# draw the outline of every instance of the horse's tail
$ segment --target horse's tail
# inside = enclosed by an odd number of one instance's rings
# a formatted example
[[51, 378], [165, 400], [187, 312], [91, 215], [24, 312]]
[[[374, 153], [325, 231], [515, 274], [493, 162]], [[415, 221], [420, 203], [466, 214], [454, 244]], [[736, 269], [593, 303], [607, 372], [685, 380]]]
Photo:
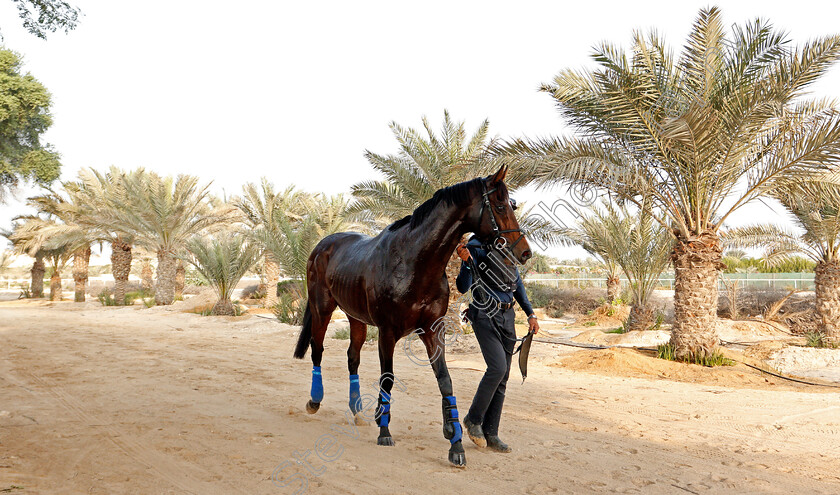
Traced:
[[303, 359], [307, 350], [311, 343], [312, 331], [312, 316], [307, 299], [301, 331], [293, 354], [296, 359]]

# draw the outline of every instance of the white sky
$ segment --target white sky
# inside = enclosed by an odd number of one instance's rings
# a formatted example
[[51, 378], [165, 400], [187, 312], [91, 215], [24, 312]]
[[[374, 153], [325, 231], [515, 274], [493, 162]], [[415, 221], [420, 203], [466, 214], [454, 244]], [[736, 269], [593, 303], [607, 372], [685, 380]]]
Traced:
[[[376, 175], [363, 156], [365, 148], [380, 153], [396, 152], [396, 143], [387, 125], [392, 119], [405, 126], [420, 127], [420, 116], [427, 115], [438, 129], [445, 107], [472, 132], [485, 117], [490, 119], [492, 133], [505, 137], [554, 135], [566, 132], [549, 96], [535, 89], [563, 68], [587, 65], [592, 46], [605, 39], [627, 46], [633, 29], [657, 28], [675, 49], [680, 47], [703, 1], [567, 2], [267, 2], [70, 0], [85, 12], [78, 29], [68, 34], [54, 33], [45, 42], [23, 31], [12, 1], [0, 0], [0, 20], [5, 46], [23, 55], [26, 67], [53, 95], [54, 124], [44, 138], [62, 154], [63, 179], [72, 179], [80, 167], [145, 167], [163, 174], [190, 173], [212, 182], [217, 192], [237, 193], [243, 183], [266, 176], [281, 188], [292, 183], [308, 191], [347, 192], [352, 184]], [[720, 1], [727, 24], [740, 23], [761, 15], [789, 32], [796, 43], [838, 31], [839, 4], [811, 1]], [[740, 211], [731, 224], [773, 219], [775, 214], [759, 203]], [[835, 69], [813, 90], [818, 95], [840, 96], [840, 70]], [[0, 206], [0, 226], [8, 227], [10, 218], [25, 211], [19, 202]], [[579, 256], [582, 251], [561, 249], [550, 253], [565, 257]], [[519, 201], [530, 199], [520, 192]]]

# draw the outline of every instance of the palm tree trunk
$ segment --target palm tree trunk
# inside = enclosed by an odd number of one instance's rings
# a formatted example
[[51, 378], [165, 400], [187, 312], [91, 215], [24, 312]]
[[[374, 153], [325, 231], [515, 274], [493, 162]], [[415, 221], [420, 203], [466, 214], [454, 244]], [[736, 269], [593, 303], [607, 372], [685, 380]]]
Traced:
[[674, 347], [677, 359], [685, 359], [695, 356], [711, 355], [719, 343], [716, 326], [718, 290], [717, 284], [718, 270], [722, 268], [722, 252], [717, 235], [712, 232], [705, 232], [698, 237], [691, 239], [677, 238], [671, 257], [675, 272], [675, 293], [674, 297], [675, 321], [670, 342]]
[[63, 291], [62, 289], [60, 272], [56, 270], [51, 277], [50, 282], [50, 301], [60, 301], [63, 296]]
[[234, 315], [234, 310], [233, 305], [230, 299], [219, 299], [216, 303], [212, 309], [211, 313], [214, 315], [223, 315], [225, 316]]
[[176, 299], [183, 299], [183, 293], [185, 285], [185, 268], [184, 264], [182, 260], [178, 259], [177, 264], [175, 275], [174, 290]]
[[840, 261], [820, 261], [815, 268], [815, 278], [816, 308], [820, 332], [829, 340], [835, 342], [840, 342]]
[[152, 290], [154, 284], [153, 279], [153, 273], [151, 263], [147, 258], [143, 263], [141, 272], [142, 288], [143, 290], [148, 292]]
[[43, 287], [43, 280], [45, 273], [45, 265], [43, 259], [43, 254], [37, 252], [31, 271], [31, 279], [30, 290], [32, 298], [40, 298], [44, 296]]
[[158, 263], [156, 276], [155, 295], [155, 300], [157, 305], [169, 305], [173, 303], [175, 292], [175, 281], [177, 266], [177, 262], [172, 253], [161, 249], [158, 253]]
[[655, 310], [647, 305], [634, 304], [630, 312], [628, 319], [627, 327], [626, 331], [641, 331], [648, 330], [653, 324]]
[[277, 305], [278, 301], [277, 290], [277, 285], [279, 281], [280, 268], [275, 259], [273, 254], [267, 251], [265, 254], [265, 275], [266, 283], [265, 292], [264, 307], [268, 308], [272, 308]]
[[89, 263], [91, 252], [90, 245], [80, 249], [74, 253], [73, 270], [73, 276], [75, 284], [75, 302], [85, 302], [85, 292], [88, 279]]
[[612, 303], [619, 297], [620, 291], [620, 280], [619, 276], [615, 275], [610, 275], [607, 279], [607, 302]]
[[125, 304], [126, 285], [130, 274], [132, 258], [132, 246], [124, 242], [119, 238], [111, 242], [112, 252], [111, 256], [112, 272], [115, 281], [114, 294], [115, 305], [121, 306]]

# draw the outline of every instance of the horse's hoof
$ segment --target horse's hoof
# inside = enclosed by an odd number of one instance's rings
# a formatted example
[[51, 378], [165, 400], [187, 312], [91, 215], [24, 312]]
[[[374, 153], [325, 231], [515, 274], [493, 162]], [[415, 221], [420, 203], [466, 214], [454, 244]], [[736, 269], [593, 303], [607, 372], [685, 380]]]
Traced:
[[452, 465], [461, 468], [466, 468], [466, 460], [464, 452], [454, 452], [450, 451], [448, 455], [449, 461]]
[[393, 438], [389, 436], [384, 436], [386, 437], [378, 437], [377, 444], [381, 446], [394, 446], [395, 444]]
[[369, 424], [369, 423], [363, 416], [361, 412], [357, 412], [354, 416], [354, 422], [356, 426], [365, 426]]
[[306, 405], [306, 410], [309, 414], [313, 414], [317, 412], [318, 411], [320, 407], [320, 403], [316, 403], [311, 400], [309, 400]]

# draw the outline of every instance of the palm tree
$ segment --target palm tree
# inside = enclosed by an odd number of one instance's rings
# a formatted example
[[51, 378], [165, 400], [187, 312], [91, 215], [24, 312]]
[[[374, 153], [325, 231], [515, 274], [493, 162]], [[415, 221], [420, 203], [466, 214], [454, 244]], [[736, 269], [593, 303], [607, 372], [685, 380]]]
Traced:
[[782, 185], [824, 169], [840, 157], [840, 116], [828, 101], [803, 98], [804, 91], [840, 57], [840, 36], [819, 37], [799, 47], [791, 46], [783, 33], [774, 30], [769, 22], [759, 19], [726, 32], [718, 7], [701, 9], [678, 60], [655, 31], [647, 36], [636, 32], [629, 54], [607, 42], [597, 47], [593, 57], [600, 68], [580, 71], [565, 70], [540, 89], [552, 96], [565, 119], [581, 132], [579, 137], [536, 140], [518, 139], [499, 146], [493, 151], [511, 165], [512, 172], [531, 177], [540, 184], [571, 182], [585, 188], [603, 189], [652, 212], [659, 212], [675, 238], [672, 259], [675, 270], [675, 323], [671, 339], [678, 359], [712, 353], [719, 340], [716, 333], [717, 271], [721, 265], [720, 229], [726, 219], [745, 204]]
[[829, 339], [840, 343], [840, 185], [826, 182], [809, 181], [775, 190], [772, 196], [780, 202], [789, 213], [796, 224], [803, 232], [794, 232], [773, 224], [755, 225], [730, 229], [726, 233], [725, 242], [727, 246], [740, 247], [766, 247], [764, 262], [770, 266], [779, 265], [797, 254], [804, 254], [817, 263], [815, 270], [816, 309], [820, 331]]
[[627, 331], [646, 330], [654, 323], [654, 309], [649, 304], [650, 298], [659, 281], [659, 277], [669, 263], [673, 241], [668, 231], [645, 210], [632, 213], [624, 206], [615, 207], [606, 203], [606, 212], [596, 214], [605, 225], [610, 234], [613, 252], [613, 259], [621, 268], [628, 279], [631, 291], [632, 307], [626, 328]]
[[[274, 226], [273, 219], [275, 215], [282, 214], [299, 219], [304, 213], [307, 199], [307, 195], [291, 186], [282, 191], [276, 191], [273, 185], [267, 178], [263, 177], [259, 185], [252, 183], [247, 183], [243, 188], [243, 197], [233, 199], [233, 204], [240, 209], [245, 218], [245, 222], [248, 227], [247, 233], [258, 242], [264, 237], [263, 231], [270, 229]], [[264, 267], [266, 284], [265, 307], [274, 307], [277, 303], [277, 286], [280, 275], [280, 267], [271, 249], [264, 249]]]
[[32, 256], [37, 260], [32, 270], [32, 286], [33, 297], [43, 297], [44, 258], [52, 270], [50, 284], [50, 298], [53, 302], [62, 299], [61, 273], [75, 250], [74, 240], [58, 235], [49, 235], [56, 230], [56, 222], [51, 219], [45, 219], [35, 215], [17, 217], [13, 230], [8, 237], [12, 242], [16, 253]]
[[306, 269], [309, 256], [319, 241], [328, 235], [352, 229], [363, 230], [363, 226], [350, 221], [347, 213], [351, 205], [344, 195], [327, 196], [322, 194], [300, 196], [301, 204], [306, 207], [302, 215], [289, 215], [287, 210], [276, 209], [267, 227], [256, 232], [261, 245], [276, 260], [282, 274], [292, 280], [284, 294], [280, 295], [279, 304], [291, 309], [298, 308], [306, 296]]
[[[34, 259], [32, 267], [30, 270], [31, 280], [29, 293], [31, 297], [36, 298], [43, 297], [43, 280], [46, 269], [44, 262], [44, 252], [38, 248], [32, 256]], [[27, 251], [23, 246], [26, 240], [14, 235], [16, 231], [20, 228], [19, 222], [15, 222], [11, 230], [2, 230], [2, 235], [8, 239], [12, 244], [12, 253], [24, 253]]]
[[79, 302], [84, 302], [88, 278], [89, 262], [91, 254], [91, 244], [100, 240], [97, 231], [88, 228], [82, 224], [83, 208], [90, 199], [80, 194], [76, 183], [63, 182], [60, 189], [45, 188], [48, 193], [28, 198], [27, 203], [38, 210], [42, 214], [61, 221], [42, 226], [39, 230], [39, 235], [44, 239], [50, 239], [53, 244], [61, 245], [72, 251], [75, 292], [74, 301]]
[[244, 275], [257, 260], [260, 254], [258, 247], [253, 243], [247, 241], [244, 235], [229, 232], [221, 234], [216, 238], [209, 240], [199, 237], [194, 238], [187, 242], [186, 248], [189, 253], [184, 259], [195, 267], [199, 273], [215, 290], [219, 298], [212, 310], [213, 315], [233, 315], [234, 311], [231, 296], [236, 286]]
[[[598, 209], [593, 207], [591, 215], [580, 209], [576, 209], [575, 216], [580, 219], [576, 228], [564, 228], [561, 232], [563, 245], [578, 245], [582, 247], [600, 263], [607, 272], [607, 301], [611, 303], [618, 298], [620, 291], [620, 267], [616, 260], [619, 255], [614, 236], [617, 231], [623, 231], [622, 236], [629, 230], [629, 218], [611, 218]], [[614, 209], [605, 201], [604, 204], [608, 212], [615, 214]]]
[[[384, 180], [371, 180], [352, 185], [352, 193], [357, 202], [348, 210], [352, 219], [380, 227], [411, 214], [421, 204], [432, 196], [436, 190], [477, 177], [489, 174], [498, 169], [485, 155], [486, 147], [496, 141], [489, 138], [489, 120], [483, 121], [473, 135], [468, 137], [464, 122], [454, 122], [448, 111], [444, 109], [444, 120], [439, 136], [435, 133], [426, 117], [422, 118], [423, 132], [391, 122], [390, 127], [399, 145], [399, 154], [381, 155], [366, 150], [365, 156], [374, 169], [384, 176]], [[558, 237], [553, 225], [530, 214], [529, 210], [517, 215], [520, 226], [529, 239], [537, 238], [547, 244], [557, 243]], [[460, 258], [453, 252], [446, 270], [450, 286], [450, 297], [457, 298], [459, 294], [454, 285], [460, 268]], [[511, 178], [509, 174], [506, 184], [513, 190], [527, 182], [525, 177]]]
[[127, 227], [117, 222], [109, 221], [115, 216], [114, 212], [127, 207], [124, 180], [128, 176], [142, 176], [143, 170], [127, 172], [112, 166], [108, 172], [104, 173], [90, 169], [79, 170], [77, 181], [64, 183], [64, 188], [69, 196], [69, 200], [58, 204], [58, 209], [65, 218], [72, 219], [66, 235], [85, 235], [90, 242], [108, 242], [111, 247], [111, 259], [112, 274], [115, 280], [114, 291], [114, 300], [117, 305], [124, 305], [125, 299], [126, 287], [131, 268], [134, 235]]
[[210, 205], [209, 185], [199, 186], [197, 177], [180, 174], [177, 178], [165, 177], [141, 169], [133, 173], [124, 175], [122, 180], [121, 199], [122, 207], [109, 212], [104, 218], [105, 223], [116, 228], [124, 229], [133, 234], [136, 244], [156, 253], [158, 261], [155, 288], [155, 300], [158, 305], [170, 305], [175, 299], [175, 282], [178, 256], [190, 238], [210, 228], [233, 220], [232, 209], [226, 206], [215, 208]]
[[[575, 215], [580, 219], [577, 228], [564, 230], [564, 240], [566, 244], [576, 244], [581, 246], [607, 267], [611, 267], [608, 280], [608, 299], [611, 303], [619, 292], [619, 270], [625, 274], [630, 285], [631, 301], [632, 306], [626, 330], [647, 330], [653, 322], [654, 309], [649, 306], [650, 297], [669, 261], [672, 241], [667, 231], [647, 211], [632, 212], [624, 205], [616, 205], [604, 200], [600, 207], [594, 206], [587, 211], [578, 208]], [[611, 280], [614, 288], [610, 291]]]

